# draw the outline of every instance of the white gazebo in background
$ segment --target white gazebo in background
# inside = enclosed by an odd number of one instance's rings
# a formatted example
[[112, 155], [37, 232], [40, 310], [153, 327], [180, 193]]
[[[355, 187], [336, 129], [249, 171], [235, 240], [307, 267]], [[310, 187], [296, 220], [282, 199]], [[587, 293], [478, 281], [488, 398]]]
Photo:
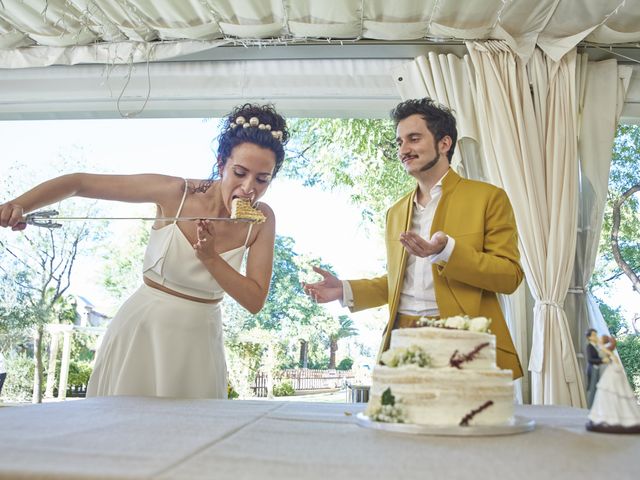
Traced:
[[0, 120], [30, 119], [217, 116], [241, 101], [272, 101], [288, 116], [383, 117], [400, 99], [428, 95], [456, 110], [461, 142], [453, 165], [465, 176], [483, 179], [505, 188], [515, 208], [527, 286], [504, 301], [514, 341], [531, 374], [523, 384], [524, 398], [538, 404], [585, 406], [579, 353], [586, 327], [606, 328], [586, 290], [594, 264], [606, 195], [612, 143], [618, 121], [640, 121], [640, 0], [487, 0], [472, 2], [465, 0], [271, 0], [0, 0]]

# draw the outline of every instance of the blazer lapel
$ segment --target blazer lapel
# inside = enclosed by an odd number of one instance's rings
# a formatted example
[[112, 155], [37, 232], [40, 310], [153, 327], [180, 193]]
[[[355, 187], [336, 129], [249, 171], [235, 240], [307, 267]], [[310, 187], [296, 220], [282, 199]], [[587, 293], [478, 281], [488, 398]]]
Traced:
[[408, 256], [407, 252], [399, 241], [400, 233], [410, 230], [415, 196], [417, 191], [417, 186], [415, 190], [404, 197], [401, 201], [397, 203], [389, 213], [388, 229], [387, 233], [388, 245], [388, 269], [390, 290], [391, 296], [389, 304], [390, 322], [392, 322], [397, 312], [397, 307]]
[[448, 172], [442, 180], [442, 194], [435, 213], [431, 228], [430, 234], [432, 235], [436, 232], [441, 230], [446, 232], [446, 219], [453, 191], [462, 178], [454, 171], [450, 168]]

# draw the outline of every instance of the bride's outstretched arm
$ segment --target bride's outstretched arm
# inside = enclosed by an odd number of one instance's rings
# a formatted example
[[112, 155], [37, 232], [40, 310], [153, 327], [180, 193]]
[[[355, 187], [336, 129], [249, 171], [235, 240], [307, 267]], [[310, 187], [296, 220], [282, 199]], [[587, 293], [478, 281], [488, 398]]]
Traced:
[[0, 226], [20, 230], [25, 228], [24, 215], [30, 212], [73, 196], [138, 203], [148, 202], [160, 205], [164, 204], [170, 192], [176, 192], [174, 187], [180, 187], [185, 181], [177, 177], [153, 174], [127, 175], [105, 175], [82, 173], [75, 173], [57, 177], [42, 183], [14, 199], [0, 205]]

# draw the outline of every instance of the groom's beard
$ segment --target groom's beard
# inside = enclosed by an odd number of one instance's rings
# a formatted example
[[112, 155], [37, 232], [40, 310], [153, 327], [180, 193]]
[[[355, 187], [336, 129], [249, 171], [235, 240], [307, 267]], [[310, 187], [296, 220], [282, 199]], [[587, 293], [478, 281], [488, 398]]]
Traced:
[[437, 154], [436, 153], [436, 157], [421, 168], [420, 171], [423, 172], [427, 171], [432, 168], [438, 163], [439, 159], [439, 155]]

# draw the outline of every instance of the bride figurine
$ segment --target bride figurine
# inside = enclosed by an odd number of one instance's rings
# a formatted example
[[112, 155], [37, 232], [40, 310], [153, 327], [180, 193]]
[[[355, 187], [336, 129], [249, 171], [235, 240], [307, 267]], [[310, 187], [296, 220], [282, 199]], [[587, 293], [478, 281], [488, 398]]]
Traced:
[[609, 360], [604, 362], [604, 372], [601, 373], [592, 407], [588, 415], [589, 421], [586, 426], [587, 430], [608, 433], [640, 433], [640, 407], [627, 379], [625, 372], [617, 356], [613, 352], [616, 347], [616, 340], [608, 336], [601, 336], [601, 354], [607, 356]]

